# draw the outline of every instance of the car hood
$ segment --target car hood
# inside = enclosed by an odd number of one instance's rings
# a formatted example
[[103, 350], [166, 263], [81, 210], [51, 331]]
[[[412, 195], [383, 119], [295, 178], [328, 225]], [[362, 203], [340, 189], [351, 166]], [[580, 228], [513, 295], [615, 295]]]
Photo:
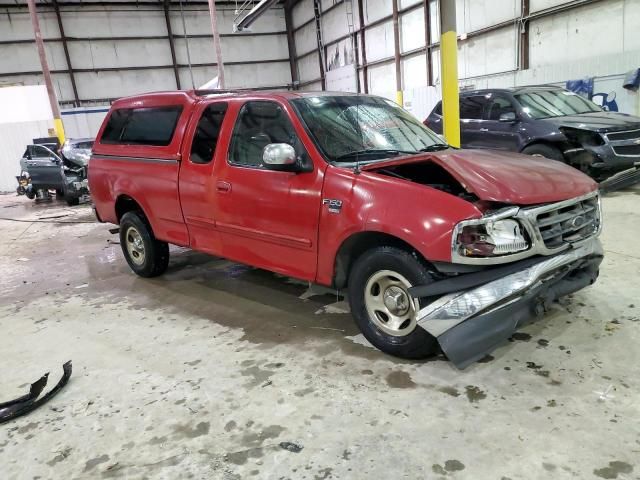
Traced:
[[434, 162], [449, 172], [466, 190], [475, 195], [481, 200], [519, 205], [528, 205], [561, 201], [587, 194], [597, 189], [597, 183], [581, 172], [563, 163], [545, 158], [514, 153], [483, 150], [459, 150], [449, 149], [441, 152], [404, 157], [372, 163], [362, 167], [362, 171], [374, 171], [378, 169], [409, 163]]
[[580, 129], [599, 132], [621, 131], [640, 128], [640, 117], [616, 112], [603, 112], [597, 112], [548, 118], [540, 121], [551, 123], [558, 127], [567, 127]]

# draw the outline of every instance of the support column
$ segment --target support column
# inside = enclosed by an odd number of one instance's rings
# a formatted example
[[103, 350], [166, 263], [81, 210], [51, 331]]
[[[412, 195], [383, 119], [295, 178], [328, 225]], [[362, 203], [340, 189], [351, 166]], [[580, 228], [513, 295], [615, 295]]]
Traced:
[[394, 46], [394, 60], [395, 66], [396, 88], [396, 103], [403, 107], [402, 71], [401, 67], [400, 44], [400, 34], [398, 6], [398, 0], [392, 0], [392, 18], [393, 24]]
[[530, 44], [529, 35], [529, 21], [524, 19], [530, 15], [530, 0], [522, 0], [521, 8], [522, 8], [519, 33], [520, 33], [520, 62], [519, 66], [520, 70], [525, 70], [529, 69], [529, 48]]
[[433, 76], [433, 67], [431, 41], [431, 16], [429, 8], [429, 0], [423, 0], [424, 17], [425, 27], [425, 43], [426, 63], [427, 85], [432, 86], [434, 85]]
[[321, 81], [321, 87], [323, 91], [326, 90], [325, 65], [325, 55], [323, 42], [322, 38], [322, 34], [321, 19], [322, 8], [320, 0], [314, 0], [314, 13], [316, 29], [317, 42], [318, 54], [319, 66]]
[[74, 106], [79, 107], [80, 103], [77, 87], [73, 70], [68, 49], [67, 41], [65, 33], [57, 0], [53, 0], [53, 3], [55, 11], [64, 53], [69, 73], [70, 80], [72, 87], [74, 98]]
[[288, 48], [290, 68], [293, 90], [297, 89], [297, 85], [299, 82], [298, 67], [296, 57], [297, 59], [297, 54], [295, 42], [294, 29], [292, 15], [292, 2], [288, 1], [284, 6], [285, 12], [285, 24], [287, 35]]
[[440, 0], [441, 56], [441, 76], [443, 121], [444, 125], [443, 132], [447, 143], [455, 147], [460, 147], [459, 89], [458, 85], [457, 54], [456, 13], [456, 0]]
[[[363, 77], [363, 88], [365, 94], [369, 93], [368, 82], [368, 71], [366, 49], [366, 32], [364, 18], [364, 13], [363, 4], [364, 0], [356, 0], [358, 4], [359, 28], [361, 44], [361, 56], [363, 68], [362, 67]], [[359, 73], [356, 69], [356, 74], [359, 75]]]
[[170, 19], [169, 0], [164, 0], [164, 13], [169, 44], [172, 62], [172, 65], [176, 83], [177, 90], [181, 90], [181, 84], [179, 75], [179, 71], [177, 65], [175, 48], [174, 41]]
[[220, 89], [225, 89], [225, 81], [224, 66], [222, 56], [219, 33], [217, 23], [217, 14], [215, 4], [215, 0], [208, 0], [209, 9], [212, 28], [214, 44], [214, 47], [216, 55], [216, 61], [218, 69], [218, 84]]
[[51, 108], [54, 119], [54, 127], [60, 144], [64, 143], [65, 139], [64, 127], [61, 117], [59, 106], [53, 86], [45, 51], [36, 10], [35, 0], [27, 0], [29, 11], [34, 32], [36, 46], [38, 51], [40, 61]]

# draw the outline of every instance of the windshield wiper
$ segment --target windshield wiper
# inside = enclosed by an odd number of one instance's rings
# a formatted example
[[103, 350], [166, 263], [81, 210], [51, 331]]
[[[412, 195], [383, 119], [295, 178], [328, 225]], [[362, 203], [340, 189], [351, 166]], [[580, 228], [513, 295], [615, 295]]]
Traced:
[[366, 150], [361, 150], [349, 152], [341, 155], [335, 158], [335, 161], [342, 161], [347, 159], [351, 159], [355, 157], [361, 157], [378, 156], [382, 155], [381, 159], [386, 157], [383, 156], [396, 156], [404, 154], [414, 154], [418, 152], [412, 151], [406, 151], [395, 149], [364, 149]]
[[451, 147], [447, 144], [443, 143], [437, 143], [423, 148], [418, 151], [422, 152], [431, 152], [443, 150], [450, 148]]

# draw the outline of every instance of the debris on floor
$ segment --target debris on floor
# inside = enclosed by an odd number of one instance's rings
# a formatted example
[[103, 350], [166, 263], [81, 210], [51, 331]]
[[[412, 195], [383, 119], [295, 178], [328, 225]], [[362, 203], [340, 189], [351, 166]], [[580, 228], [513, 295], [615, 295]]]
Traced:
[[0, 403], [0, 423], [6, 422], [28, 413], [34, 410], [50, 400], [67, 384], [72, 372], [72, 365], [70, 360], [63, 365], [63, 375], [56, 385], [47, 393], [38, 399], [45, 387], [47, 383], [49, 373], [45, 374], [35, 382], [31, 384], [29, 393], [15, 399]]

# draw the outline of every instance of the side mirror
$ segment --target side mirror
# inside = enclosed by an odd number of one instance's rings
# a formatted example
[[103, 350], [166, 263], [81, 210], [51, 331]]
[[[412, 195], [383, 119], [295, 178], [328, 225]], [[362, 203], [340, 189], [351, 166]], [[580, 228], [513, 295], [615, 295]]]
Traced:
[[297, 171], [297, 156], [294, 147], [285, 143], [272, 143], [265, 146], [263, 150], [263, 163], [267, 169], [289, 171]]
[[501, 122], [515, 122], [516, 120], [516, 116], [515, 112], [505, 112], [500, 115], [499, 120]]

